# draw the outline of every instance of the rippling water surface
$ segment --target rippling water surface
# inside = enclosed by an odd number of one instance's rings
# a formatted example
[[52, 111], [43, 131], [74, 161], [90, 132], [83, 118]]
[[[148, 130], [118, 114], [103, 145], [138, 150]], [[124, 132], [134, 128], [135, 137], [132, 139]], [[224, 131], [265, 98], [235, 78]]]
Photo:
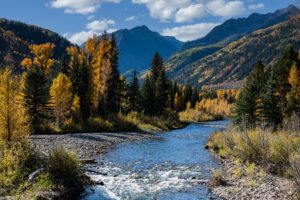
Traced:
[[210, 199], [211, 195], [207, 191], [205, 185], [209, 178], [212, 170], [219, 167], [219, 163], [210, 156], [209, 152], [204, 149], [204, 145], [211, 133], [228, 125], [229, 121], [220, 121], [216, 122], [209, 122], [201, 124], [194, 124], [182, 129], [159, 134], [160, 139], [154, 139], [146, 140], [134, 143], [124, 143], [119, 145], [113, 150], [105, 155], [98, 157], [98, 161], [99, 165], [93, 166], [93, 170], [100, 171], [103, 175], [90, 174], [93, 179], [103, 181], [105, 186], [97, 186], [93, 188], [94, 192], [84, 197], [85, 200], [110, 200], [114, 199], [127, 200], [166, 200], [170, 199], [179, 200]]

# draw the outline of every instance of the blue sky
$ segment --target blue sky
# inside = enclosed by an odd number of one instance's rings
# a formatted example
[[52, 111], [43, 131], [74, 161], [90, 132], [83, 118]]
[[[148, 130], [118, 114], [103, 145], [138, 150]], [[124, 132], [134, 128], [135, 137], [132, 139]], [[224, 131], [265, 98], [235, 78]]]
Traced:
[[230, 18], [246, 17], [254, 12], [261, 13], [273, 12], [278, 9], [284, 8], [291, 4], [296, 4], [296, 0], [2, 0], [0, 10], [0, 17], [24, 22], [52, 30], [64, 36], [74, 43], [80, 44], [85, 41], [94, 34], [101, 34], [105, 29], [109, 32], [120, 29], [128, 28], [128, 29], [141, 25], [146, 25], [152, 30], [156, 31], [164, 35], [171, 35], [182, 41], [187, 41], [200, 38], [204, 36], [215, 26]]

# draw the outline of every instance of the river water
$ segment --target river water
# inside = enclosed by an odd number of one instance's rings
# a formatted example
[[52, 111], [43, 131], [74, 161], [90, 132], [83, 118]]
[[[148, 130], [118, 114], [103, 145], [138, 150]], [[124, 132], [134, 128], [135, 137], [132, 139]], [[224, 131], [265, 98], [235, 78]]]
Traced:
[[95, 174], [89, 174], [94, 179], [103, 181], [105, 186], [96, 186], [93, 188], [94, 192], [82, 198], [85, 200], [148, 200], [185, 200], [208, 199], [213, 197], [206, 189], [206, 183], [209, 179], [212, 170], [219, 168], [219, 163], [211, 157], [210, 153], [203, 148], [210, 134], [219, 129], [226, 128], [230, 121], [218, 121], [216, 122], [209, 122], [201, 124], [193, 124], [183, 129], [168, 132], [159, 134], [160, 139], [151, 139], [133, 143], [124, 143], [117, 146], [116, 148], [105, 155], [99, 156], [97, 160], [99, 164], [98, 166], [93, 166], [93, 169], [103, 173], [103, 175]]

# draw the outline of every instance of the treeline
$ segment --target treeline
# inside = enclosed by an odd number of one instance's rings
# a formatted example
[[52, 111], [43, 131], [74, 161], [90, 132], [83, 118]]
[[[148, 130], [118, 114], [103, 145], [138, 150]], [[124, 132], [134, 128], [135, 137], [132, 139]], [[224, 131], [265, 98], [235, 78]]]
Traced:
[[233, 106], [235, 102], [239, 92], [238, 90], [229, 90], [222, 89], [218, 90], [202, 90], [199, 94], [198, 99], [195, 104], [187, 103], [186, 110], [179, 112], [180, 120], [184, 121], [195, 122], [207, 121], [220, 120], [227, 118], [231, 116]]
[[288, 46], [276, 64], [270, 68], [266, 69], [262, 63], [259, 60], [253, 70], [248, 77], [245, 86], [241, 91], [235, 106], [233, 120], [234, 124], [241, 126], [245, 126], [248, 128], [252, 128], [260, 124], [265, 126], [280, 127], [285, 119], [291, 118], [294, 114], [299, 116], [300, 110], [300, 62], [298, 53], [294, 50], [292, 46]]
[[[100, 39], [95, 36], [86, 42], [85, 51], [73, 45], [66, 49], [67, 54], [62, 57], [57, 77], [52, 79], [52, 67], [54, 63], [53, 54], [55, 45], [50, 43], [30, 46], [32, 57], [24, 59], [20, 64], [25, 68], [25, 72], [20, 76], [15, 75], [10, 69], [6, 68], [1, 76], [5, 80], [11, 80], [10, 85], [1, 84], [1, 88], [5, 90], [5, 96], [13, 95], [18, 100], [7, 103], [2, 109], [9, 113], [3, 117], [9, 120], [20, 118], [21, 122], [17, 128], [30, 127], [29, 133], [36, 134], [56, 131], [73, 132], [88, 130], [93, 131], [122, 131], [136, 129], [137, 122], [129, 119], [132, 112], [139, 113], [139, 123], [151, 123], [151, 119], [156, 117], [155, 122], [166, 121], [179, 124], [177, 112], [185, 109], [188, 101], [194, 106], [199, 99], [199, 93], [197, 89], [192, 89], [191, 85], [180, 87], [177, 83], [167, 79], [162, 57], [157, 53], [153, 57], [150, 72], [147, 76], [141, 88], [135, 71], [132, 82], [127, 84], [125, 79], [120, 74], [118, 68], [118, 51], [114, 35], [110, 36], [104, 32]], [[15, 123], [11, 123], [2, 125], [9, 130]], [[8, 131], [6, 135], [10, 140], [14, 133]], [[15, 85], [21, 86], [16, 89]], [[11, 111], [15, 109], [19, 112]], [[171, 127], [169, 123], [166, 127]]]

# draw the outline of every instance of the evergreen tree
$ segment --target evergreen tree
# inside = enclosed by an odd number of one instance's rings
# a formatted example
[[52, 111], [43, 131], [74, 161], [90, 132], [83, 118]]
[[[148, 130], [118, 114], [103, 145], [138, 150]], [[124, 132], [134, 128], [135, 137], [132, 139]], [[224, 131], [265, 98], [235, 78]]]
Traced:
[[250, 127], [254, 127], [256, 123], [260, 116], [259, 115], [260, 104], [258, 103], [261, 101], [261, 97], [263, 92], [263, 90], [265, 83], [264, 67], [260, 61], [258, 61], [252, 72], [251, 72], [247, 78], [246, 84], [245, 86], [240, 93], [240, 94], [235, 105], [234, 112], [234, 123], [238, 125], [242, 125], [243, 122], [246, 122], [246, 126]]
[[127, 94], [129, 101], [129, 110], [134, 111], [138, 111], [140, 108], [140, 100], [139, 85], [139, 81], [137, 75], [136, 70], [134, 70], [133, 80], [132, 81], [128, 86], [128, 90]]
[[193, 91], [192, 86], [189, 84], [187, 84], [184, 88], [184, 102], [185, 106], [189, 101], [190, 103], [192, 99]]
[[276, 64], [273, 69], [274, 77], [274, 83], [276, 86], [276, 91], [279, 95], [279, 105], [282, 113], [285, 114], [287, 110], [287, 101], [286, 97], [291, 88], [291, 86], [288, 81], [289, 75], [292, 66], [295, 62], [299, 62], [297, 60], [297, 55], [292, 46], [288, 46], [287, 48], [279, 60]]
[[25, 79], [24, 92], [23, 90], [24, 95], [23, 100], [24, 98], [24, 103], [27, 112], [30, 117], [30, 122], [33, 132], [33, 134], [37, 134], [42, 132], [44, 127], [45, 122], [50, 119], [50, 113], [51, 109], [49, 105], [50, 97], [49, 91], [49, 87], [47, 84], [47, 80], [44, 69], [34, 65], [32, 69], [27, 72]]
[[120, 74], [118, 68], [118, 52], [117, 45], [115, 39], [114, 34], [112, 34], [110, 44], [110, 55], [111, 73], [111, 86], [108, 92], [110, 93], [109, 95], [111, 99], [110, 100], [111, 106], [110, 104], [111, 110], [110, 108], [111, 112], [119, 112], [120, 108], [121, 95], [120, 86]]
[[67, 59], [65, 54], [64, 53], [60, 62], [60, 72], [66, 75], [67, 76], [71, 75], [70, 74], [70, 68], [68, 64]]
[[156, 99], [155, 103], [156, 103], [155, 109], [159, 114], [163, 113], [164, 110], [169, 106], [168, 103], [168, 97], [169, 93], [168, 88], [169, 88], [165, 72], [164, 68], [162, 68], [160, 72], [159, 76], [156, 82]]
[[142, 93], [143, 100], [143, 104], [142, 104], [144, 111], [145, 114], [150, 115], [154, 115], [155, 113], [155, 109], [154, 111], [155, 105], [154, 99], [155, 97], [155, 91], [153, 87], [153, 83], [152, 82], [148, 75], [147, 76], [142, 87], [141, 93]]
[[151, 74], [151, 78], [154, 83], [158, 78], [163, 67], [163, 58], [157, 53], [159, 52], [156, 52], [152, 60], [151, 65], [151, 70], [150, 68]]
[[199, 92], [197, 87], [196, 87], [193, 89], [191, 101], [191, 106], [194, 108], [196, 104], [199, 100]]
[[266, 122], [268, 126], [274, 126], [278, 125], [281, 121], [282, 116], [281, 115], [280, 109], [278, 105], [279, 99], [277, 95], [275, 95], [276, 91], [276, 87], [274, 83], [273, 77], [273, 73], [271, 73], [271, 75], [268, 81], [267, 82], [265, 90], [265, 94], [263, 95], [262, 102], [262, 112], [264, 121]]

